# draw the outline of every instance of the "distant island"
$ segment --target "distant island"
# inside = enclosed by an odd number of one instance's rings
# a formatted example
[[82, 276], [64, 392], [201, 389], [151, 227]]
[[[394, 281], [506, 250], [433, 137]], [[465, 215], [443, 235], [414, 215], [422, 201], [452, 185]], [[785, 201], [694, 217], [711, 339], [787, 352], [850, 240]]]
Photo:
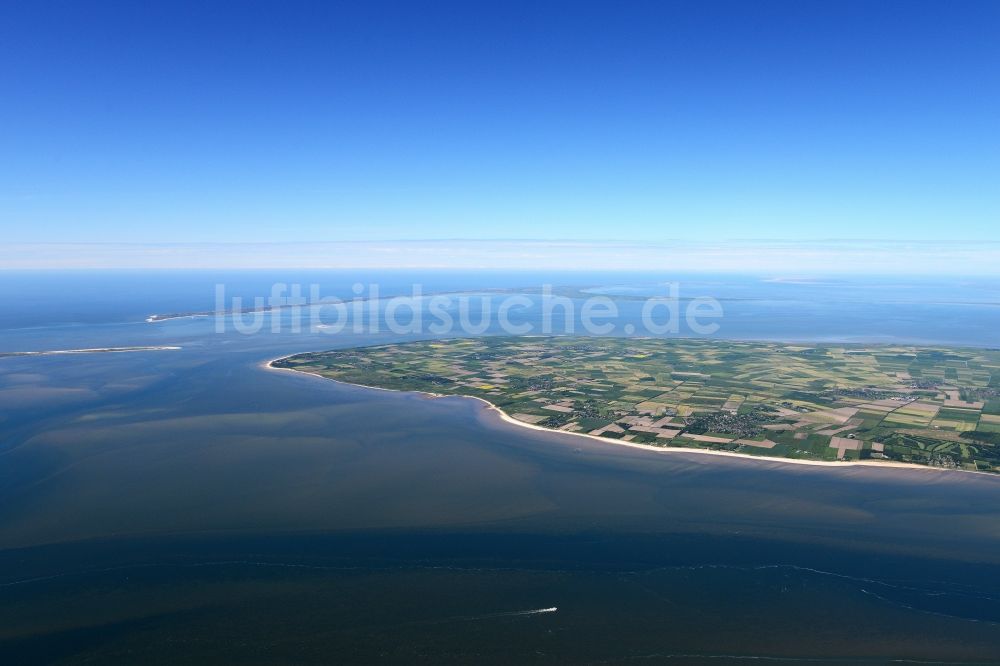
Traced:
[[[250, 306], [237, 308], [159, 313], [148, 315], [144, 320], [147, 324], [179, 319], [218, 317], [277, 312], [294, 309], [319, 308], [330, 306], [332, 302], [350, 303], [359, 301], [367, 303], [373, 300], [386, 300], [397, 297], [406, 297], [410, 295], [399, 293], [386, 293], [374, 298], [367, 296], [345, 297], [341, 299], [308, 301], [291, 304]], [[551, 296], [578, 299], [588, 298], [598, 294], [613, 301], [624, 302], [633, 301], [640, 302], [650, 299], [649, 295], [605, 293], [601, 291], [599, 285], [581, 287], [556, 285], [549, 288], [547, 293]], [[467, 295], [492, 295], [513, 294], [536, 295], [546, 293], [543, 287], [523, 287], [509, 288], [485, 287], [468, 290], [440, 290], [423, 292], [420, 297]], [[753, 300], [749, 298], [728, 296], [715, 299], [721, 302], [735, 302]], [[686, 304], [692, 301], [693, 297], [677, 297], [677, 303]]]
[[[277, 305], [263, 305], [238, 308], [162, 313], [155, 313], [148, 316], [144, 319], [145, 323], [157, 323], [170, 320], [194, 318], [219, 317], [260, 313], [280, 312], [286, 310], [310, 308], [320, 308], [330, 305], [331, 301], [322, 299], [315, 301], [306, 300], [302, 302], [288, 303]], [[460, 290], [434, 291], [423, 293], [424, 297], [443, 295], [470, 293], [494, 294], [515, 293], [537, 293], [538, 289], [484, 288], [470, 292]], [[374, 299], [368, 297], [343, 299], [339, 302], [352, 302], [359, 301], [367, 303], [373, 300], [393, 298], [402, 294], [386, 294]], [[581, 290], [574, 288], [560, 288], [552, 294], [579, 296], [583, 294]]]
[[117, 347], [89, 348], [58, 350], [27, 351], [15, 352], [0, 352], [0, 358], [7, 357], [32, 356], [53, 355], [76, 354], [107, 353], [118, 353], [152, 351], [169, 351], [182, 349], [178, 346], [132, 346], [128, 347]]
[[661, 448], [676, 447], [800, 460], [894, 462], [987, 472], [1000, 470], [1000, 351], [903, 346], [809, 345], [712, 340], [561, 337], [484, 337], [405, 343], [294, 355], [271, 362], [272, 367], [303, 371], [344, 382], [394, 390], [470, 396], [490, 402], [514, 420], [527, 425]]

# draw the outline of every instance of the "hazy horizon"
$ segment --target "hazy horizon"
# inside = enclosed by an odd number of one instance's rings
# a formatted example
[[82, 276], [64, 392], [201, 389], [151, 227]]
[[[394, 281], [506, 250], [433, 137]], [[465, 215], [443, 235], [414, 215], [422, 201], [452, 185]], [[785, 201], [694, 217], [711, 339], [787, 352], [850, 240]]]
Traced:
[[675, 241], [648, 242], [511, 239], [497, 240], [411, 240], [248, 243], [8, 243], [0, 247], [0, 266], [8, 270], [129, 269], [268, 269], [531, 270], [541, 267], [551, 270], [697, 272], [739, 272], [777, 276], [834, 274], [986, 276], [1000, 275], [1000, 242], [857, 241], [835, 240], [806, 242], [785, 240], [709, 242]]

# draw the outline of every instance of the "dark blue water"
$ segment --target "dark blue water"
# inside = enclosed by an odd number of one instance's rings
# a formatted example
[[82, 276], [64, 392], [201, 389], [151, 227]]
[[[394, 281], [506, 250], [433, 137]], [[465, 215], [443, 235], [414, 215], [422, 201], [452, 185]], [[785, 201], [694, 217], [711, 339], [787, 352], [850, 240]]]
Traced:
[[[506, 425], [472, 401], [386, 393], [261, 368], [263, 360], [295, 352], [420, 337], [388, 332], [292, 333], [284, 311], [280, 331], [243, 335], [209, 317], [144, 323], [149, 313], [212, 310], [216, 283], [245, 296], [265, 295], [274, 281], [318, 280], [346, 298], [354, 283], [384, 279], [386, 296], [420, 280], [427, 292], [560, 285], [567, 290], [605, 287], [622, 296], [623, 323], [641, 296], [672, 276], [431, 274], [383, 275], [163, 274], [6, 275], [2, 351], [145, 345], [179, 346], [175, 351], [0, 358], [0, 656], [5, 663], [156, 662], [322, 663], [359, 661], [480, 663], [666, 661], [676, 663], [763, 663], [775, 659], [884, 663], [888, 659], [997, 664], [1000, 654], [1000, 484], [995, 477], [958, 472], [812, 467], [684, 454], [657, 455]], [[932, 281], [843, 286], [765, 282], [757, 278], [689, 276], [681, 280], [682, 296], [716, 295], [726, 308], [720, 335], [737, 338], [888, 340], [993, 345], [997, 322], [995, 285]]]

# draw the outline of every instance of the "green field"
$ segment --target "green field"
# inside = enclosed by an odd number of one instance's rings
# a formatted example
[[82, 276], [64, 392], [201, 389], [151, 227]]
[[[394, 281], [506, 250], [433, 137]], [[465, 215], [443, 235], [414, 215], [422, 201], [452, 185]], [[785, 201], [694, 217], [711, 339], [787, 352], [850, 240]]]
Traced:
[[697, 447], [779, 457], [820, 460], [889, 460], [981, 471], [1000, 471], [1000, 351], [896, 346], [803, 345], [687, 339], [544, 337], [482, 337], [407, 343], [295, 355], [275, 362], [274, 366], [312, 372], [341, 381], [398, 390], [474, 396], [488, 400], [518, 420], [560, 430], [665, 447]]

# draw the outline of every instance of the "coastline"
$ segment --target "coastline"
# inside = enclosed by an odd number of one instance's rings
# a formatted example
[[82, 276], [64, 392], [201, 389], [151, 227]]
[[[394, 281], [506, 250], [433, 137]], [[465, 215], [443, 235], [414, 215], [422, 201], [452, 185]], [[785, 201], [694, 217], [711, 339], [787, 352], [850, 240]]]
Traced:
[[324, 380], [355, 387], [395, 393], [410, 393], [423, 396], [430, 399], [447, 398], [458, 398], [474, 400], [483, 404], [488, 411], [496, 413], [501, 421], [520, 427], [545, 433], [587, 438], [608, 445], [625, 447], [660, 454], [683, 453], [734, 458], [784, 464], [846, 469], [853, 467], [882, 468], [913, 470], [920, 470], [928, 472], [957, 472], [995, 477], [999, 476], [993, 473], [974, 470], [952, 469], [903, 462], [866, 460], [850, 461], [827, 461], [796, 459], [685, 447], [659, 447], [646, 444], [629, 442], [582, 433], [557, 430], [523, 422], [513, 418], [496, 405], [481, 397], [459, 394], [441, 394], [423, 391], [404, 391], [337, 380], [314, 372], [276, 367], [273, 363], [298, 355], [297, 353], [283, 356], [261, 362], [259, 366], [272, 371], [285, 371], [302, 375], [308, 375]]
[[149, 351], [173, 351], [183, 349], [179, 346], [136, 346], [134, 347], [120, 347], [88, 348], [57, 350], [25, 351], [17, 352], [0, 352], [0, 357], [33, 356], [60, 355], [73, 354], [104, 353], [123, 353]]

